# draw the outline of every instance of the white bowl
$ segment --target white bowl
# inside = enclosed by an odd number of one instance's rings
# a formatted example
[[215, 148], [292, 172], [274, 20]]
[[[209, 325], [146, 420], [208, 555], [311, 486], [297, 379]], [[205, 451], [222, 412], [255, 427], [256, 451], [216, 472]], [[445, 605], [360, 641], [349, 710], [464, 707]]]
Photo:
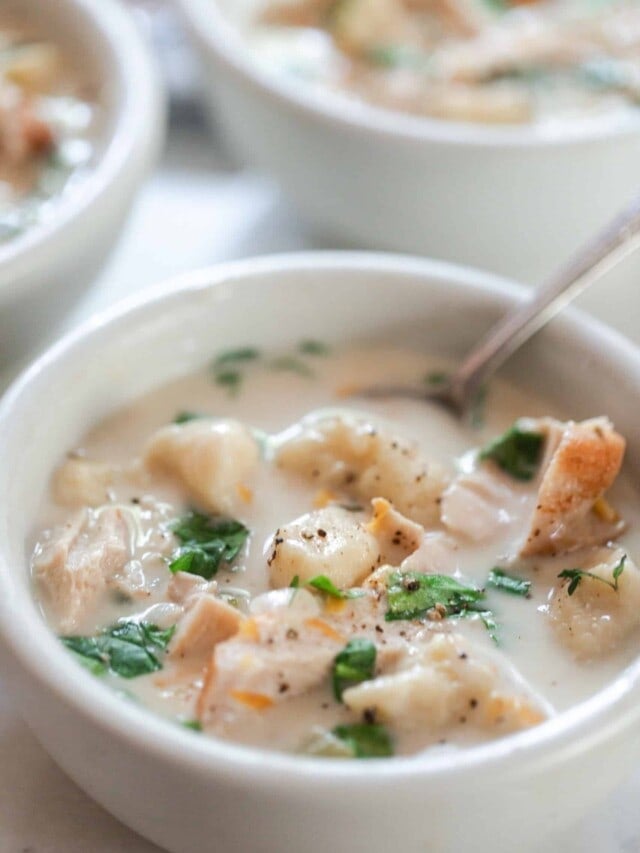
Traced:
[[58, 0], [51, 4], [36, 0], [3, 0], [3, 11], [15, 9], [16, 16], [34, 24], [39, 33], [48, 34], [75, 54], [81, 71], [98, 86], [102, 128], [98, 134], [96, 162], [44, 222], [27, 229], [23, 234], [0, 245], [0, 372], [7, 363], [37, 345], [99, 271], [122, 228], [134, 196], [155, 161], [163, 136], [163, 101], [158, 77], [147, 46], [128, 12], [114, 0]]
[[633, 195], [640, 183], [640, 114], [621, 122], [585, 121], [558, 135], [544, 135], [534, 127], [508, 128], [446, 122], [385, 111], [374, 107], [349, 105], [328, 94], [323, 96], [301, 81], [268, 73], [253, 59], [238, 30], [227, 21], [215, 0], [179, 0], [201, 62], [203, 93], [214, 117], [228, 136], [231, 150], [277, 178], [305, 216], [330, 237], [376, 248], [418, 253], [477, 266], [527, 281], [540, 279]]
[[[243, 262], [184, 276], [102, 315], [54, 346], [19, 379], [0, 404], [0, 633], [16, 702], [43, 745], [76, 782], [122, 821], [174, 853], [197, 853], [211, 849], [265, 853], [356, 853], [486, 851], [509, 853], [588, 813], [630, 770], [640, 756], [640, 661], [589, 701], [529, 731], [445, 757], [433, 754], [411, 759], [336, 762], [266, 752], [194, 734], [119, 697], [77, 665], [47, 627], [31, 592], [27, 555], [38, 506], [53, 467], [92, 424], [135, 397], [206, 363], [214, 350], [250, 342], [262, 348], [280, 348], [307, 336], [332, 341], [391, 340], [456, 359], [499, 314], [519, 300], [521, 290], [496, 278], [444, 264], [384, 256], [335, 253], [284, 256]], [[640, 352], [593, 320], [569, 311], [514, 359], [508, 372], [524, 386], [545, 393], [577, 418], [607, 412], [629, 440], [629, 466], [640, 462], [640, 426], [636, 414], [640, 390]]]

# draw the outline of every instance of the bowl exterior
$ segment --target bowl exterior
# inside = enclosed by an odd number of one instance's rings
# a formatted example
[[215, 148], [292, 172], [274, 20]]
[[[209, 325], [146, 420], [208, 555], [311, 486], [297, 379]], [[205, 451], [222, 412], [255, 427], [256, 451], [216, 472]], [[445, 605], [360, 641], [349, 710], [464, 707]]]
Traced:
[[[76, 782], [123, 822], [174, 853], [194, 853], [211, 849], [257, 853], [366, 853], [386, 853], [396, 847], [408, 853], [456, 853], [468, 849], [484, 853], [509, 853], [540, 845], [557, 829], [582, 818], [628, 774], [640, 756], [640, 665], [627, 671], [608, 691], [537, 729], [489, 745], [481, 754], [472, 750], [444, 757], [436, 767], [420, 759], [355, 763], [315, 761], [246, 749], [192, 733], [119, 697], [76, 664], [48, 630], [33, 599], [25, 548], [43, 491], [59, 458], [93, 423], [140, 394], [203, 365], [218, 349], [248, 342], [265, 349], [291, 345], [305, 337], [318, 337], [333, 345], [348, 339], [399, 341], [456, 359], [521, 293], [496, 279], [440, 264], [384, 256], [331, 254], [276, 257], [237, 264], [172, 283], [92, 321], [48, 352], [11, 389], [0, 404], [0, 631], [4, 653], [3, 667], [20, 710], [43, 745]], [[640, 398], [640, 358], [637, 351], [593, 322], [575, 315], [554, 324], [516, 356], [508, 369], [535, 394], [546, 388], [553, 404], [562, 400], [576, 418], [593, 414], [593, 400], [612, 417], [629, 441], [629, 464], [640, 468], [640, 425], [628, 401]]]
[[[564, 144], [457, 144], [427, 137], [414, 139], [372, 132], [356, 123], [346, 123], [294, 103], [270, 91], [234, 67], [217, 53], [210, 40], [192, 20], [190, 28], [201, 62], [202, 90], [215, 126], [223, 129], [231, 152], [276, 178], [301, 212], [325, 237], [340, 245], [348, 244], [430, 256], [487, 269], [521, 280], [536, 282], [566, 259], [575, 248], [631, 198], [640, 181], [640, 133], [625, 133]], [[194, 0], [182, 0], [187, 11]]]
[[[90, 0], [61, 0], [55, 10], [47, 10], [47, 20], [80, 42], [95, 64], [104, 103], [104, 138], [95, 164], [66, 200], [62, 201], [50, 220], [0, 248], [0, 371], [51, 339], [55, 327], [101, 269], [122, 230], [135, 195], [157, 159], [163, 139], [164, 123], [164, 103], [157, 70], [149, 49], [130, 14], [113, 0], [103, 0], [98, 6]], [[27, 0], [26, 5], [36, 4], [38, 0]]]

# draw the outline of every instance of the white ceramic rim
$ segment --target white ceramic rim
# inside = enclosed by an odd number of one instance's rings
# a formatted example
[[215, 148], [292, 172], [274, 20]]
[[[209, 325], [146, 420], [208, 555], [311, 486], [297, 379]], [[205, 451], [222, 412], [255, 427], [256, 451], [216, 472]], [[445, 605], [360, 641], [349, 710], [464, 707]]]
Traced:
[[[277, 753], [196, 734], [122, 699], [78, 665], [60, 643], [52, 642], [52, 633], [37, 610], [21, 614], [20, 631], [14, 631], [16, 614], [12, 604], [11, 570], [3, 552], [0, 536], [0, 633], [19, 663], [35, 679], [96, 726], [132, 746], [142, 747], [157, 758], [188, 766], [195, 772], [209, 774], [253, 786], [260, 784], [284, 789], [305, 779], [328, 788], [343, 780], [361, 780], [373, 786], [395, 779], [424, 781], [465, 774], [476, 768], [501, 772], [520, 763], [551, 765], [573, 751], [610, 737], [636, 723], [640, 714], [640, 657], [609, 685], [583, 703], [534, 728], [451, 755], [429, 755], [343, 762]], [[91, 350], [128, 331], [133, 335], [149, 314], [169, 312], [173, 301], [182, 300], [187, 293], [215, 287], [278, 271], [369, 272], [387, 272], [421, 285], [420, 279], [437, 279], [464, 291], [475, 290], [508, 303], [523, 299], [524, 289], [499, 277], [446, 263], [411, 257], [359, 252], [309, 252], [244, 260], [181, 275], [122, 302], [85, 322], [45, 352], [17, 379], [0, 402], [0, 449], [14, 412], [33, 384], [50, 383], [58, 363], [72, 358], [81, 363], [83, 350]], [[560, 321], [578, 344], [597, 342], [622, 364], [633, 363], [640, 376], [640, 352], [622, 336], [576, 310], [569, 309]], [[0, 495], [5, 487], [0, 469]]]
[[128, 178], [133, 183], [140, 181], [144, 174], [143, 168], [154, 153], [159, 141], [159, 131], [163, 118], [163, 101], [158, 73], [148, 47], [132, 19], [132, 14], [114, 0], [66, 0], [66, 5], [74, 7], [93, 29], [96, 39], [103, 42], [104, 48], [114, 65], [113, 74], [120, 78], [117, 85], [119, 101], [114, 107], [112, 127], [98, 160], [68, 196], [62, 200], [50, 218], [29, 228], [22, 234], [0, 245], [0, 305], [14, 296], [18, 296], [47, 280], [47, 271], [53, 267], [52, 256], [64, 255], [68, 250], [68, 242], [79, 219], [92, 216], [111, 186], [123, 177], [129, 169], [139, 171]]
[[[532, 125], [504, 127], [449, 121], [411, 115], [366, 104], [354, 106], [349, 101], [314, 91], [312, 87], [300, 84], [284, 75], [271, 74], [254, 61], [239, 32], [227, 19], [215, 0], [178, 0], [194, 34], [234, 76], [251, 85], [260, 96], [268, 96], [283, 105], [295, 108], [300, 114], [328, 124], [339, 124], [351, 130], [407, 142], [436, 142], [450, 145], [501, 148], [567, 147], [582, 143], [605, 142], [614, 138], [640, 133], [640, 111], [624, 119], [607, 121], [595, 120], [576, 121], [570, 127], [553, 131]], [[218, 85], [215, 80], [204, 85]]]

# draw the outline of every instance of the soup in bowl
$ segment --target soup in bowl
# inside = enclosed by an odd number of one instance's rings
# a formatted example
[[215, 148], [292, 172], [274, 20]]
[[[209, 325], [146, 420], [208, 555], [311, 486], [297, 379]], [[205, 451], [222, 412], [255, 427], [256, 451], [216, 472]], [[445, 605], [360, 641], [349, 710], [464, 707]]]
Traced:
[[640, 180], [640, 115], [636, 102], [638, 4], [581, 3], [564, 0], [513, 5], [475, 0], [424, 4], [394, 0], [338, 0], [334, 2], [229, 2], [210, 0], [180, 0], [201, 63], [203, 92], [218, 133], [222, 128], [233, 155], [274, 176], [304, 216], [330, 242], [421, 254], [488, 269], [527, 282], [539, 281], [629, 201]]
[[[9, 393], [0, 411], [0, 441], [7, 463], [0, 482], [3, 502], [0, 625], [20, 707], [47, 747], [73, 778], [127, 823], [170, 850], [196, 850], [214, 835], [225, 845], [264, 849], [387, 849], [393, 837], [410, 851], [422, 849], [426, 832], [440, 851], [473, 842], [503, 851], [582, 816], [621, 779], [636, 759], [632, 735], [637, 722], [637, 495], [633, 481], [640, 440], [630, 404], [640, 385], [636, 351], [597, 324], [574, 313], [541, 334], [489, 388], [469, 425], [418, 401], [358, 401], [357, 389], [378, 381], [434, 385], [494, 318], [520, 298], [517, 289], [487, 276], [431, 263], [376, 256], [313, 255], [253, 261], [195, 275], [118, 309], [51, 350]], [[454, 803], [469, 802], [469, 819], [461, 822]], [[575, 796], [558, 811], [557, 803], [569, 787]], [[45, 406], [55, 387], [57, 406]]]
[[304, 84], [394, 110], [449, 120], [499, 124], [535, 123], [543, 126], [570, 123], [585, 117], [623, 119], [640, 104], [640, 11], [634, 1], [593, 3], [557, 0], [530, 3], [488, 2], [484, 0], [447, 0], [427, 3], [384, 0], [273, 0], [249, 4], [223, 3], [225, 13], [241, 28], [251, 50], [270, 71], [294, 76]]

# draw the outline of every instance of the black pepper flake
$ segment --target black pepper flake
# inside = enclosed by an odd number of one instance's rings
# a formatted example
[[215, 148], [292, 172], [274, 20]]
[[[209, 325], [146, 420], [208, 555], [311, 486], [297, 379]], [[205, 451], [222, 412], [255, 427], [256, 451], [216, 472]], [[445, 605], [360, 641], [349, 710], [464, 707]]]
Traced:
[[289, 684], [285, 683], [281, 683], [279, 686], [279, 693], [285, 693], [289, 688]]
[[383, 633], [383, 629], [380, 625], [376, 625], [375, 627], [375, 631], [379, 633]]
[[137, 505], [140, 504], [140, 498], [136, 497], [131, 498], [131, 504]]
[[319, 528], [317, 531], [318, 536], [319, 536], [322, 538], [326, 538], [327, 534], [326, 530]]
[[459, 659], [464, 660], [466, 660], [468, 657], [467, 653], [463, 652], [459, 654]]
[[286, 633], [286, 638], [289, 639], [298, 639], [298, 633], [295, 629], [291, 628], [289, 628]]
[[471, 708], [476, 708], [478, 704], [478, 700], [476, 698], [472, 698], [469, 700], [469, 704]]
[[376, 710], [373, 706], [372, 708], [366, 708], [363, 713], [363, 718], [364, 722], [371, 725], [376, 723]]

